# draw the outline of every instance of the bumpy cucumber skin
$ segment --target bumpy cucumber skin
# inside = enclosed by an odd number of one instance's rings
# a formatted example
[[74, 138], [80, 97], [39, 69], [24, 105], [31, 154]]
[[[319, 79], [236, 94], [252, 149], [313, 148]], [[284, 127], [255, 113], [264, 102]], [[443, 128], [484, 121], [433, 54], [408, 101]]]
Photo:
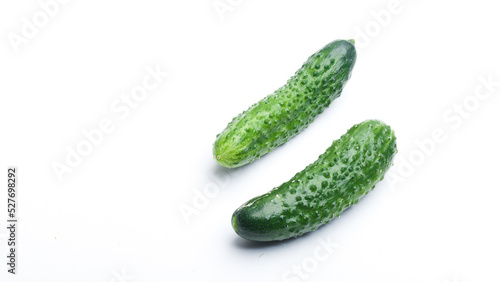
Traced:
[[393, 158], [397, 151], [395, 134], [389, 126], [377, 120], [368, 120], [352, 127], [349, 131], [331, 145], [318, 159], [288, 181], [268, 192], [245, 203], [234, 212], [232, 218], [232, 225], [237, 234], [246, 239], [256, 241], [271, 241], [282, 240], [303, 235], [308, 232], [313, 231], [337, 217], [347, 208], [358, 203], [359, 199], [374, 189], [376, 183], [383, 179], [385, 173], [392, 164]]
[[217, 136], [213, 149], [213, 156], [221, 166], [232, 168], [241, 166], [250, 163], [271, 151], [281, 144], [285, 143], [304, 129], [335, 99], [340, 96], [342, 89], [350, 78], [356, 59], [356, 51], [352, 41], [337, 40], [330, 43], [316, 53], [312, 55], [286, 84], [233, 119], [223, 131]]

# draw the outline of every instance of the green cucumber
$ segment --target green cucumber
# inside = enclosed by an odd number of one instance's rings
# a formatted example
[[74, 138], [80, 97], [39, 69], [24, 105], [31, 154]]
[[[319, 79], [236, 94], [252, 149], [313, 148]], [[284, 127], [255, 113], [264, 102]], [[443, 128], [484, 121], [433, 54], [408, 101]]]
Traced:
[[395, 135], [389, 126], [377, 120], [368, 120], [352, 127], [347, 133], [337, 140], [314, 162], [286, 182], [267, 193], [252, 199], [241, 206], [232, 215], [232, 225], [237, 234], [246, 239], [256, 241], [275, 241], [296, 237], [308, 232], [313, 231], [337, 217], [347, 208], [358, 203], [359, 199], [374, 189], [376, 183], [383, 179], [385, 173], [392, 164], [393, 158], [397, 151]]
[[241, 166], [250, 163], [271, 151], [281, 144], [285, 143], [304, 129], [335, 99], [339, 97], [344, 86], [349, 79], [356, 60], [356, 52], [353, 41], [337, 40], [330, 43], [310, 57], [286, 84], [233, 119], [222, 132], [218, 134], [213, 148], [213, 156], [221, 166], [232, 168]]

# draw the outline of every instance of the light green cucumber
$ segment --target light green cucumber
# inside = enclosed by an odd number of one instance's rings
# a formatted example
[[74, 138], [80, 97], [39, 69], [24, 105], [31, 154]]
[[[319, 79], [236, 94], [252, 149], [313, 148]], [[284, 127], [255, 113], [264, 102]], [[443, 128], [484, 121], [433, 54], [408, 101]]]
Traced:
[[342, 90], [349, 79], [356, 60], [356, 52], [353, 41], [337, 40], [330, 43], [311, 56], [286, 84], [233, 119], [222, 132], [218, 134], [213, 148], [213, 156], [221, 166], [232, 168], [241, 166], [250, 163], [271, 151], [281, 144], [285, 143], [304, 129], [321, 113], [328, 107], [333, 100], [340, 96]]

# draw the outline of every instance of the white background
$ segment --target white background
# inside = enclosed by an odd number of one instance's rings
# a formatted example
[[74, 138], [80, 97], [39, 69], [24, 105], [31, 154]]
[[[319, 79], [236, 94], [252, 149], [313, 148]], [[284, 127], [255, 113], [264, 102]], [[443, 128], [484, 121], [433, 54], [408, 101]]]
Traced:
[[[399, 1], [392, 5], [390, 0], [362, 1], [93, 1], [61, 3], [43, 27], [44, 11], [37, 1], [2, 1], [0, 5], [0, 122], [1, 126], [0, 165], [4, 184], [0, 194], [0, 281], [305, 281], [423, 281], [434, 282], [499, 281], [500, 248], [498, 171], [500, 154], [498, 134], [500, 87], [496, 86], [489, 97], [478, 100], [473, 93], [487, 94], [480, 77], [500, 81], [499, 5], [494, 1]], [[255, 244], [237, 237], [230, 225], [231, 214], [240, 204], [281, 184], [310, 163], [351, 126], [366, 119], [379, 119], [391, 125], [397, 134], [399, 153], [391, 177], [378, 184], [375, 190], [337, 220], [304, 237], [273, 244]], [[340, 97], [302, 133], [267, 156], [238, 170], [223, 170], [212, 158], [211, 149], [216, 136], [234, 116], [283, 85], [310, 55], [332, 40], [357, 39], [358, 59], [351, 79]], [[18, 275], [7, 274], [6, 177], [8, 165], [18, 166]], [[113, 132], [103, 134], [102, 142], [59, 180], [52, 164], [66, 164], [67, 152], [87, 140], [82, 132], [96, 130], [104, 119], [113, 122]], [[147, 67], [170, 73], [126, 115], [111, 108], [148, 77]], [[444, 141], [422, 149], [415, 143], [432, 137], [435, 130], [445, 135]], [[27, 24], [22, 18], [40, 25], [26, 37], [22, 33]], [[197, 207], [196, 215], [184, 216], [180, 208]], [[212, 4], [230, 5], [230, 10], [218, 12]], [[325, 249], [321, 242], [335, 242], [335, 250]], [[461, 116], [457, 111], [466, 100], [467, 106]], [[197, 192], [210, 197], [205, 202]]]

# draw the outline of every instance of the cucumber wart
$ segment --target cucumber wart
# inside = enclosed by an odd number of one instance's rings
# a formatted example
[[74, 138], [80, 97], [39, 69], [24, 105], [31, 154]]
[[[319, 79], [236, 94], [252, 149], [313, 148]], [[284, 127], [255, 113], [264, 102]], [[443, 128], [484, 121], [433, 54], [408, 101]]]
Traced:
[[256, 241], [275, 241], [296, 237], [308, 232], [313, 231], [337, 217], [347, 208], [358, 203], [359, 199], [374, 189], [376, 183], [383, 179], [385, 173], [392, 164], [393, 158], [397, 151], [395, 135], [389, 126], [377, 120], [368, 120], [352, 127], [347, 133], [337, 140], [314, 162], [286, 182], [267, 193], [250, 200], [244, 204], [233, 213], [232, 220], [232, 225], [237, 234], [246, 239]]
[[356, 60], [356, 52], [353, 40], [337, 40], [330, 43], [310, 57], [286, 84], [233, 119], [222, 132], [218, 134], [213, 148], [213, 156], [221, 166], [232, 168], [241, 166], [250, 163], [271, 151], [281, 144], [285, 143], [304, 129], [340, 95], [343, 88], [349, 79]]

